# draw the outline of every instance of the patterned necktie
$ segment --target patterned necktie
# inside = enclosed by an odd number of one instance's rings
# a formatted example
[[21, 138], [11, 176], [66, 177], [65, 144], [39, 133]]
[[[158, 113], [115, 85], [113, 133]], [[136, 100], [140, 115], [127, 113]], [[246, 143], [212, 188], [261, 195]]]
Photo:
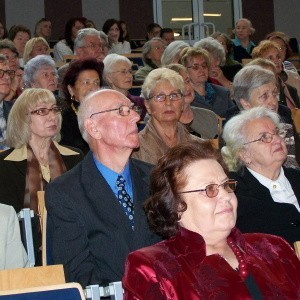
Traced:
[[118, 189], [118, 200], [119, 202], [122, 206], [125, 213], [129, 219], [130, 222], [133, 230], [134, 230], [134, 214], [133, 201], [127, 192], [125, 188], [125, 182], [126, 182], [123, 176], [121, 175], [119, 175], [116, 182], [116, 185]]

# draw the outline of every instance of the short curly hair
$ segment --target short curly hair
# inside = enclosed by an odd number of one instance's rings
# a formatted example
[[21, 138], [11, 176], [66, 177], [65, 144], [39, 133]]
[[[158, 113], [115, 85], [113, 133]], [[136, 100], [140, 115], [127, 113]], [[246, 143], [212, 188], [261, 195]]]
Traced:
[[179, 222], [181, 213], [187, 209], [187, 205], [180, 192], [187, 182], [187, 178], [184, 171], [189, 165], [196, 161], [210, 159], [218, 161], [227, 173], [226, 168], [219, 151], [215, 149], [209, 141], [194, 141], [196, 140], [182, 143], [170, 149], [166, 154], [162, 156], [155, 168], [153, 170], [150, 179], [150, 198], [145, 202], [144, 207], [148, 220], [149, 225], [151, 229], [164, 238], [169, 238], [175, 235], [179, 229]]

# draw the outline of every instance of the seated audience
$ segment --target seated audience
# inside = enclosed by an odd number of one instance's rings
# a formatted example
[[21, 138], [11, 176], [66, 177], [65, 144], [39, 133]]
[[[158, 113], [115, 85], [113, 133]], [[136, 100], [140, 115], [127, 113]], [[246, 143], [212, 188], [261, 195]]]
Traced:
[[33, 37], [35, 38], [31, 38], [26, 44], [24, 49], [23, 58], [24, 65], [31, 59], [37, 56], [38, 55], [49, 55], [49, 52], [50, 48], [48, 43], [44, 38], [40, 37]]
[[119, 23], [122, 29], [123, 33], [123, 37], [124, 41], [126, 41], [130, 42], [130, 38], [127, 24], [125, 21], [121, 20], [120, 19]]
[[0, 54], [0, 150], [8, 149], [7, 140], [6, 142], [7, 122], [9, 113], [11, 108], [13, 104], [13, 102], [4, 100], [10, 92], [10, 89], [11, 83], [15, 75], [15, 71], [9, 69], [9, 63], [6, 57], [2, 54]]
[[238, 181], [236, 193], [239, 201], [237, 219], [237, 227], [243, 232], [262, 232], [277, 235], [282, 237], [292, 244], [293, 243], [300, 240], [300, 192], [299, 185], [300, 171], [292, 168], [285, 168], [283, 165], [287, 157], [287, 149], [284, 141], [285, 131], [280, 123], [278, 115], [270, 110], [263, 107], [258, 107], [243, 111], [238, 115], [233, 117], [225, 124], [223, 132], [223, 138], [226, 144], [222, 149], [222, 153], [225, 161], [228, 167], [231, 172], [230, 177]]
[[62, 62], [63, 60], [63, 56], [68, 55], [73, 55], [74, 53], [74, 41], [77, 35], [77, 32], [81, 29], [85, 28], [85, 20], [87, 19], [80, 17], [76, 17], [68, 20], [65, 26], [64, 39], [60, 40], [57, 44], [54, 45], [54, 53], [53, 51], [55, 63], [56, 62]]
[[150, 227], [166, 240], [151, 246], [130, 253], [127, 258], [123, 285], [125, 292], [124, 299], [234, 299], [296, 299], [300, 291], [300, 262], [291, 246], [280, 237], [260, 233], [242, 234], [235, 225], [236, 221], [237, 199], [234, 192], [240, 183], [229, 177], [219, 153], [208, 143], [188, 142], [179, 145], [170, 150], [160, 159], [151, 176], [150, 187], [152, 194], [144, 206]]
[[162, 28], [161, 32], [160, 33], [160, 37], [165, 41], [166, 45], [169, 45], [170, 43], [175, 41], [175, 38], [173, 29], [169, 28]]
[[21, 239], [19, 222], [15, 211], [12, 206], [5, 205], [0, 203], [0, 270], [9, 269], [23, 268], [28, 266], [28, 259], [24, 248]]
[[84, 138], [89, 144], [91, 151], [78, 166], [53, 182], [46, 189], [46, 205], [48, 213], [48, 227], [52, 237], [50, 241], [54, 263], [63, 264], [67, 281], [78, 282], [84, 287], [90, 284], [104, 285], [114, 281], [120, 281], [124, 273], [125, 259], [130, 252], [145, 246], [151, 245], [159, 240], [158, 236], [150, 232], [142, 206], [143, 202], [149, 195], [148, 186], [151, 166], [143, 162], [129, 158], [133, 148], [139, 145], [137, 123], [140, 118], [135, 106], [122, 94], [113, 90], [101, 90], [93, 93], [82, 100], [78, 113], [79, 126]]
[[123, 54], [130, 53], [131, 51], [130, 43], [123, 38], [123, 31], [119, 21], [118, 21], [114, 19], [109, 19], [104, 23], [102, 31], [108, 36], [109, 44], [109, 53]]
[[6, 39], [8, 34], [7, 31], [6, 26], [5, 28], [5, 24], [1, 19], [0, 21], [0, 40], [5, 39]]
[[194, 106], [208, 109], [213, 111], [220, 116], [224, 117], [227, 110], [234, 105], [230, 98], [230, 94], [229, 90], [221, 86], [210, 83], [208, 83], [208, 79], [210, 66], [210, 60], [208, 52], [204, 49], [200, 49], [188, 48], [184, 53], [179, 62], [184, 65], [187, 69], [195, 92], [195, 98], [191, 105]]
[[[233, 116], [244, 110], [259, 106], [261, 107], [265, 107], [279, 114], [281, 122], [285, 123], [284, 127], [287, 132], [285, 139], [288, 151], [288, 158], [285, 163], [285, 167], [292, 167], [299, 168], [298, 164], [295, 159], [295, 146], [293, 124], [291, 116], [291, 112], [289, 108], [278, 103], [278, 96], [279, 94], [277, 86], [277, 81], [274, 72], [271, 71], [254, 64], [255, 60], [248, 66], [246, 66], [236, 74], [233, 84], [233, 96], [237, 105], [231, 108], [227, 111], [226, 120], [227, 121]], [[274, 64], [268, 60], [265, 60], [266, 65], [268, 63], [275, 68]]]
[[42, 18], [36, 23], [35, 27], [34, 36], [36, 37], [40, 37], [44, 38], [47, 42], [50, 41], [52, 32], [52, 25], [50, 20], [46, 18]]
[[161, 65], [161, 58], [164, 52], [165, 48], [165, 43], [162, 39], [158, 37], [155, 37], [150, 40], [144, 44], [142, 52], [143, 59], [144, 65], [143, 67], [139, 68], [135, 74], [135, 81], [139, 82], [143, 82], [149, 73], [153, 70], [160, 67]]
[[220, 67], [224, 75], [228, 80], [232, 82], [234, 77], [239, 70], [242, 69], [242, 64], [232, 58], [233, 48], [233, 44], [231, 39], [224, 33], [219, 32], [215, 32], [210, 36], [213, 38], [217, 40], [223, 47], [225, 51], [225, 55], [226, 59], [224, 65]]
[[162, 29], [160, 25], [156, 23], [151, 23], [147, 25], [146, 32], [147, 32], [146, 37], [147, 40], [151, 40], [154, 37], [160, 37], [160, 34]]
[[24, 67], [23, 56], [24, 49], [27, 42], [31, 37], [31, 33], [29, 29], [26, 26], [22, 25], [15, 25], [11, 27], [8, 33], [8, 37], [15, 45], [17, 49], [19, 56], [19, 63], [21, 68], [23, 68]]
[[147, 77], [142, 87], [142, 94], [145, 99], [145, 105], [150, 116], [150, 118], [143, 130], [139, 132], [139, 137], [140, 145], [138, 150], [133, 153], [132, 157], [139, 159], [152, 164], [156, 164], [161, 156], [170, 148], [184, 141], [198, 138], [190, 134], [183, 125], [179, 122], [184, 105], [185, 86], [182, 77], [175, 71], [165, 68], [158, 68], [158, 69], [151, 71]]
[[251, 37], [255, 32], [255, 30], [252, 25], [251, 21], [245, 18], [244, 18], [237, 20], [235, 24], [235, 28], [233, 31], [234, 35], [235, 33], [235, 38], [232, 40], [233, 44], [233, 59], [241, 63], [243, 59], [247, 59], [251, 58], [251, 54], [253, 49], [255, 45], [252, 40], [251, 42]]
[[14, 100], [21, 94], [23, 86], [23, 82], [22, 78], [23, 74], [23, 70], [20, 68], [18, 56], [18, 52], [14, 44], [11, 40], [7, 39], [2, 39], [4, 40], [0, 40], [0, 54], [4, 55], [7, 59], [8, 61], [9, 69], [15, 71], [14, 76], [11, 80], [10, 89], [9, 93], [5, 97], [5, 101], [9, 101]]
[[76, 150], [70, 149], [59, 145], [54, 140], [59, 137], [61, 122], [61, 107], [57, 106], [55, 97], [51, 92], [45, 89], [38, 88], [38, 89], [33, 88], [24, 90], [14, 104], [9, 114], [7, 126], [7, 144], [12, 148], [0, 153], [0, 202], [13, 206], [17, 213], [23, 208], [29, 207], [36, 213], [38, 213], [37, 200], [37, 191], [43, 190], [46, 184], [70, 169], [82, 159], [81, 153]]
[[89, 150], [89, 146], [85, 140], [83, 139], [78, 126], [78, 118], [77, 120], [78, 109], [82, 100], [91, 92], [99, 89], [103, 85], [102, 80], [103, 64], [94, 59], [90, 58], [91, 59], [77, 60], [71, 62], [64, 78], [62, 87], [67, 105], [67, 107], [63, 112], [63, 118], [61, 132], [61, 142], [63, 145], [67, 145], [79, 148], [86, 154]]
[[110, 54], [103, 60], [104, 66], [104, 79], [107, 84], [111, 88], [120, 92], [123, 94], [136, 105], [139, 106], [142, 111], [141, 114], [141, 120], [143, 120], [146, 114], [146, 108], [144, 102], [144, 98], [139, 96], [130, 95], [129, 91], [132, 87], [133, 80], [132, 67], [132, 63], [127, 57], [116, 54]]
[[183, 41], [178, 40], [171, 43], [166, 47], [163, 54], [162, 53], [161, 62], [162, 66], [166, 66], [173, 63], [179, 63], [180, 55], [181, 51], [186, 48], [189, 47], [189, 44]]
[[[279, 89], [280, 94], [279, 95], [279, 102], [284, 105], [288, 106], [290, 108], [300, 108], [300, 102], [299, 97], [296, 86], [299, 85], [299, 91], [300, 89], [300, 76], [298, 82], [296, 79], [295, 83], [298, 84], [293, 86], [288, 83], [288, 76], [287, 72], [283, 70], [283, 67], [279, 48], [277, 44], [269, 40], [265, 40], [260, 42], [258, 46], [254, 48], [252, 54], [253, 58], [262, 58], [271, 60], [275, 64], [276, 70]], [[288, 72], [295, 73], [290, 71]]]

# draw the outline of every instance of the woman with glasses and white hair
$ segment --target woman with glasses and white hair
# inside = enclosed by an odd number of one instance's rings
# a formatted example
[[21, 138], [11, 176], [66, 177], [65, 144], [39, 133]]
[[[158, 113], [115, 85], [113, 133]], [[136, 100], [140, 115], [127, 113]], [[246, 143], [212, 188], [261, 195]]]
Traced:
[[208, 51], [201, 49], [190, 48], [185, 50], [179, 62], [184, 65], [187, 69], [195, 92], [195, 98], [191, 105], [194, 106], [204, 108], [211, 110], [220, 116], [224, 117], [227, 110], [234, 105], [230, 98], [230, 94], [229, 90], [221, 86], [214, 84], [208, 82], [209, 71], [211, 66], [211, 63]]
[[239, 203], [237, 212], [237, 227], [243, 232], [262, 232], [277, 235], [282, 237], [292, 244], [293, 243], [300, 240], [300, 188], [299, 183], [300, 171], [292, 168], [285, 168], [283, 165], [287, 157], [287, 149], [284, 140], [285, 133], [280, 122], [278, 114], [264, 107], [256, 107], [251, 109], [242, 111], [239, 115], [233, 117], [225, 124], [223, 132], [223, 138], [226, 145], [222, 149], [223, 157], [228, 168], [232, 172], [229, 176], [239, 182], [236, 192]]
[[292, 248], [281, 238], [260, 233], [248, 234], [242, 234], [235, 225], [236, 221], [237, 198], [234, 192], [239, 183], [229, 176], [219, 151], [212, 148], [209, 142], [201, 142], [189, 141], [178, 145], [171, 149], [161, 158], [151, 174], [150, 183], [151, 197], [145, 202], [144, 207], [150, 228], [165, 239], [161, 242], [135, 251], [129, 254], [125, 266], [125, 273], [123, 277], [124, 299], [145, 299], [149, 300], [166, 299], [194, 300], [203, 299], [273, 299], [277, 298], [286, 299], [296, 299], [300, 292], [300, 262]]
[[195, 139], [201, 140], [197, 137], [190, 134], [187, 130], [184, 125], [179, 122], [184, 106], [184, 102], [185, 86], [182, 77], [176, 72], [167, 68], [160, 68], [150, 72], [145, 81], [142, 87], [142, 94], [145, 99], [145, 105], [150, 118], [145, 127], [139, 134], [140, 147], [137, 151], [133, 153], [132, 157], [136, 158], [149, 163], [156, 164], [159, 159], [167, 150], [184, 141]]
[[146, 109], [144, 103], [144, 98], [139, 96], [131, 95], [129, 91], [132, 87], [133, 82], [132, 63], [127, 57], [121, 55], [115, 54], [108, 54], [103, 61], [104, 65], [103, 78], [110, 88], [120, 92], [128, 98], [136, 105], [140, 107], [142, 111], [141, 116], [141, 120], [143, 120], [146, 114]]

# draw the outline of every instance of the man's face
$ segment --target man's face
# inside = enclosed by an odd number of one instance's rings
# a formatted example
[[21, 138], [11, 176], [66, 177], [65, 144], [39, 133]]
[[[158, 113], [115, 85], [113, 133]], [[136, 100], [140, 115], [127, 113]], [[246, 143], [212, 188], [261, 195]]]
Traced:
[[[4, 99], [6, 95], [7, 96], [9, 94], [10, 90], [11, 79], [7, 73], [4, 73], [2, 77], [0, 77], [0, 100]], [[9, 68], [8, 64], [0, 62], [0, 70], [6, 71], [10, 69]]]
[[80, 59], [93, 58], [97, 59], [97, 60], [102, 62], [106, 55], [107, 55], [107, 51], [105, 51], [105, 47], [107, 46], [98, 36], [94, 35], [84, 36], [84, 45], [81, 47], [76, 49], [76, 52]]

